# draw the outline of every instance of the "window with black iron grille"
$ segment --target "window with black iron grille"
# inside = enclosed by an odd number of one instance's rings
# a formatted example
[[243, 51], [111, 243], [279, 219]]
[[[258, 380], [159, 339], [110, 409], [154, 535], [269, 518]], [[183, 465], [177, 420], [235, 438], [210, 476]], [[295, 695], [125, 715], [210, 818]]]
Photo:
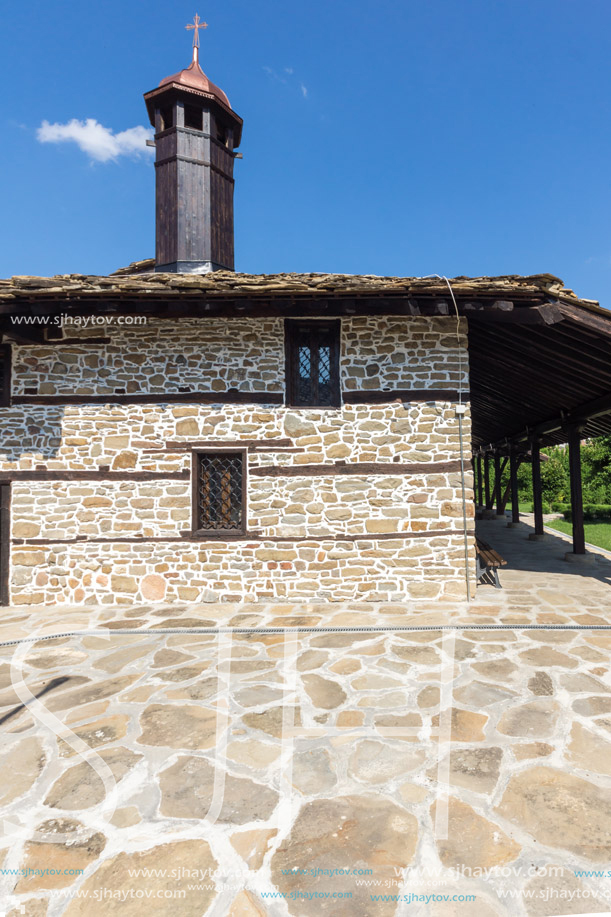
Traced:
[[328, 321], [304, 322], [293, 320], [287, 320], [285, 337], [286, 355], [286, 366], [287, 404], [294, 406], [340, 407], [340, 398], [339, 358], [340, 354], [340, 321]]
[[245, 486], [246, 452], [242, 451], [194, 452], [194, 490], [193, 499], [194, 529], [199, 532], [243, 532], [245, 528]]

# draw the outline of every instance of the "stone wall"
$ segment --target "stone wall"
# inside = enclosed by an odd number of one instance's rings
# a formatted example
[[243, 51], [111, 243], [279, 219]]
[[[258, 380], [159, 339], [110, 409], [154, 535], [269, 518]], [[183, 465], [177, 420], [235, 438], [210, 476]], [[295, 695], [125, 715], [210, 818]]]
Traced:
[[[196, 392], [222, 391], [232, 387], [245, 392], [284, 392], [284, 327], [282, 318], [252, 319], [229, 319], [153, 321], [140, 325], [78, 327], [68, 326], [67, 335], [93, 338], [109, 337], [109, 344], [81, 345], [15, 347], [13, 358], [13, 394], [20, 395], [35, 389], [43, 395], [116, 394], [118, 388], [128, 393], [175, 393], [185, 389]], [[345, 390], [393, 388], [456, 388], [460, 377], [455, 319], [448, 318], [386, 317], [355, 317], [342, 319], [342, 384]], [[461, 377], [467, 385], [468, 367], [464, 360]], [[466, 334], [460, 341], [466, 355]]]
[[[16, 603], [180, 601], [278, 601], [362, 599], [400, 601], [409, 598], [465, 595], [458, 427], [454, 406], [449, 400], [348, 404], [339, 409], [291, 409], [280, 405], [168, 403], [148, 404], [78, 404], [78, 396], [228, 391], [281, 393], [284, 389], [283, 320], [212, 319], [203, 321], [158, 322], [136, 327], [103, 329], [109, 343], [87, 343], [87, 338], [100, 336], [100, 328], [80, 332], [83, 343], [13, 347], [13, 394], [72, 395], [75, 402], [64, 406], [38, 403], [3, 410], [0, 471], [17, 471], [12, 490], [11, 600]], [[343, 391], [455, 389], [468, 383], [467, 341], [462, 327], [460, 364], [453, 318], [347, 318], [342, 321], [341, 383]], [[192, 540], [190, 442], [239, 443], [264, 439], [248, 451], [247, 532], [240, 540]], [[62, 472], [102, 472], [95, 480], [63, 480]], [[467, 507], [472, 510], [472, 475], [467, 462]], [[39, 471], [38, 480], [18, 480], [18, 472]], [[470, 441], [469, 413], [463, 423], [467, 455]], [[138, 473], [169, 476], [143, 481]]]

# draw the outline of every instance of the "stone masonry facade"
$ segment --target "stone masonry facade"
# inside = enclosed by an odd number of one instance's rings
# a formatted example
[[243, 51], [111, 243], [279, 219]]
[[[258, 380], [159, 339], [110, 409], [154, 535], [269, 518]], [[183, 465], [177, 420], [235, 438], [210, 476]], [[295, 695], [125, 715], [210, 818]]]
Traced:
[[[14, 473], [11, 491], [10, 601], [16, 604], [260, 601], [405, 601], [414, 598], [465, 597], [465, 561], [457, 406], [450, 400], [425, 399], [342, 404], [342, 408], [293, 408], [271, 403], [222, 403], [223, 392], [284, 394], [284, 321], [279, 318], [150, 320], [145, 324], [70, 329], [71, 344], [12, 346], [12, 396], [36, 396], [36, 403], [18, 404], [3, 410], [0, 471]], [[342, 318], [340, 374], [343, 393], [389, 390], [468, 390], [468, 358], [465, 320], [457, 337], [454, 318], [382, 317]], [[247, 446], [246, 532], [239, 537], [194, 537], [192, 513], [192, 443], [204, 448]], [[470, 458], [470, 418], [468, 408], [463, 422], [467, 511], [472, 514], [473, 497]], [[219, 392], [219, 403], [171, 402], [172, 394]], [[115, 395], [159, 396], [150, 403], [112, 403]], [[79, 397], [108, 395], [108, 403], [79, 403]], [[70, 396], [70, 404], [52, 404], [53, 396]], [[95, 472], [97, 477], [72, 477], [78, 472]], [[20, 473], [35, 471], [36, 479], [19, 478]]]

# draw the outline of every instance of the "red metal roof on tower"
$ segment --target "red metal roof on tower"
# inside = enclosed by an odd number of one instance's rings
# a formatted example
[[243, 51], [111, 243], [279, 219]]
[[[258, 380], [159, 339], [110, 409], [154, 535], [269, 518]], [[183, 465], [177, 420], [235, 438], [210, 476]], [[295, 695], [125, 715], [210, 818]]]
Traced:
[[159, 87], [174, 83], [180, 85], [209, 93], [217, 97], [222, 103], [231, 108], [230, 103], [226, 95], [221, 89], [211, 82], [202, 70], [196, 57], [195, 56], [190, 66], [177, 73], [165, 78], [159, 83]]

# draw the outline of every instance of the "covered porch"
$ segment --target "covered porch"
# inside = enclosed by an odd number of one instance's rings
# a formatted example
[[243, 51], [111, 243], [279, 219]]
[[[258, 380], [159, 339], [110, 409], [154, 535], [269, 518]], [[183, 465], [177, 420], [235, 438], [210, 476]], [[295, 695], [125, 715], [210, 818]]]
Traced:
[[476, 521], [476, 534], [496, 549], [507, 562], [500, 573], [502, 588], [498, 589], [488, 583], [479, 585], [469, 609], [472, 614], [496, 616], [498, 620], [571, 626], [609, 624], [611, 573], [611, 554], [598, 548], [588, 548], [589, 564], [570, 564], [565, 561], [565, 555], [571, 548], [570, 537], [546, 530], [547, 538], [542, 542], [535, 542], [528, 537], [535, 532], [533, 515], [527, 514], [518, 525], [508, 526], [501, 518]]
[[[469, 318], [469, 343], [474, 487], [477, 518], [484, 520], [504, 520], [507, 508], [511, 511], [509, 526], [520, 524], [517, 471], [522, 463], [529, 463], [532, 476], [534, 520], [527, 536], [532, 542], [553, 539], [556, 551], [567, 561], [594, 564], [594, 556], [586, 549], [580, 445], [586, 439], [611, 432], [611, 312], [590, 301], [577, 300], [561, 292], [544, 305], [500, 303], [495, 311], [475, 312]], [[573, 537], [569, 544], [544, 530], [541, 467], [546, 447], [568, 444]], [[501, 545], [506, 539], [498, 525], [489, 532], [492, 546], [502, 554]], [[479, 532], [488, 531], [489, 524], [480, 525]]]

